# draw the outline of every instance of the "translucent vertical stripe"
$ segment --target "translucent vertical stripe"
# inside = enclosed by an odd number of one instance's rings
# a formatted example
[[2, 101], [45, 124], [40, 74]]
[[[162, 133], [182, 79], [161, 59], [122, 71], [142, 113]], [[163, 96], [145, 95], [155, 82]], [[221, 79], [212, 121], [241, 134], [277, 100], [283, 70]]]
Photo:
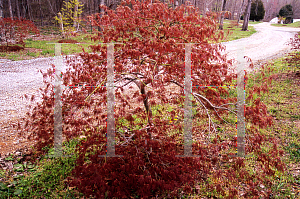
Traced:
[[237, 58], [238, 63], [237, 64], [237, 156], [240, 157], [244, 157], [245, 155], [245, 119], [244, 115], [245, 99], [245, 89], [244, 84], [245, 84], [244, 80], [245, 72], [245, 67], [244, 50], [244, 46], [240, 46], [238, 51]]

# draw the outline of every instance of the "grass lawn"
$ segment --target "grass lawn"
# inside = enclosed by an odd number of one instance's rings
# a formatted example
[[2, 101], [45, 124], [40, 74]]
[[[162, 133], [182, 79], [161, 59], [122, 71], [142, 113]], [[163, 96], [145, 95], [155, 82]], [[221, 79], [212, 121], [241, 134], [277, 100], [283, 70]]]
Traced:
[[249, 24], [257, 24], [262, 23], [262, 21], [249, 21]]
[[253, 26], [248, 26], [248, 31], [241, 31], [242, 27], [242, 25], [236, 26], [231, 26], [231, 25], [226, 23], [225, 25], [224, 23], [224, 31], [228, 30], [229, 32], [229, 33], [226, 38], [226, 39], [221, 42], [225, 42], [239, 39], [247, 37], [249, 37], [253, 34], [257, 32], [254, 28]]
[[289, 24], [271, 24], [272, 26], [283, 27], [289, 27], [300, 28], [300, 21], [298, 22], [297, 22]]
[[[26, 45], [24, 50], [22, 50], [18, 52], [0, 52], [0, 57], [7, 59], [13, 60], [13, 61], [30, 59], [42, 57], [51, 57], [55, 55], [54, 48], [54, 44], [49, 44], [52, 43], [57, 43], [61, 38], [61, 36], [55, 34], [50, 36], [46, 34], [47, 35], [42, 36], [42, 39], [35, 39], [30, 38], [25, 40]], [[79, 52], [82, 52], [82, 47], [88, 52], [92, 51], [88, 48], [89, 45], [94, 44], [91, 40], [87, 38], [87, 34], [81, 34], [80, 36], [69, 38], [79, 42], [79, 44], [63, 44], [62, 47], [62, 52], [67, 55], [72, 54]]]
[[[296, 73], [295, 70], [300, 70], [288, 67], [280, 58], [271, 63], [272, 72], [266, 70], [264, 71], [267, 76], [276, 75], [271, 85], [269, 93], [259, 96], [266, 105], [274, 120], [273, 126], [260, 131], [268, 136], [277, 138], [278, 144], [285, 152], [282, 158], [287, 165], [287, 170], [283, 173], [277, 171], [275, 178], [270, 179], [272, 183], [272, 193], [275, 198], [300, 198], [300, 177], [296, 170], [300, 168], [300, 116], [299, 112], [300, 102], [300, 72]], [[75, 139], [68, 143], [64, 143], [64, 147], [67, 154], [72, 156], [58, 159], [52, 158], [42, 158], [33, 165], [29, 165], [25, 163], [19, 163], [15, 165], [13, 171], [9, 172], [5, 170], [0, 169], [0, 196], [14, 198], [39, 198], [43, 197], [50, 198], [82, 198], [82, 195], [74, 187], [70, 187], [65, 183], [65, 179], [69, 176], [71, 171], [75, 165], [75, 160], [77, 156], [74, 152], [73, 147], [78, 143]], [[248, 94], [247, 90], [255, 85], [262, 84], [259, 75], [254, 73], [250, 75], [246, 88], [246, 98]], [[255, 169], [255, 163], [252, 167], [251, 158], [246, 158], [246, 164], [249, 165], [247, 169]], [[205, 198], [209, 193], [202, 189], [199, 195], [193, 197]], [[158, 107], [153, 108], [154, 116], [156, 116]], [[170, 110], [170, 107], [162, 104], [160, 106]], [[265, 145], [266, 150], [270, 150], [269, 146]], [[203, 120], [198, 124], [206, 124]], [[50, 149], [50, 154], [53, 153], [53, 149]], [[15, 157], [9, 157], [12, 161]], [[231, 122], [235, 122], [234, 118]]]
[[228, 34], [226, 39], [221, 42], [225, 42], [239, 39], [247, 37], [249, 37], [253, 34], [257, 32], [252, 25], [253, 24], [258, 24], [263, 22], [253, 22], [251, 21], [249, 22], [248, 31], [241, 31], [243, 23], [243, 20], [240, 20], [239, 25], [235, 24], [236, 20], [224, 20], [224, 30], [225, 34], [228, 30], [229, 32], [229, 34]]

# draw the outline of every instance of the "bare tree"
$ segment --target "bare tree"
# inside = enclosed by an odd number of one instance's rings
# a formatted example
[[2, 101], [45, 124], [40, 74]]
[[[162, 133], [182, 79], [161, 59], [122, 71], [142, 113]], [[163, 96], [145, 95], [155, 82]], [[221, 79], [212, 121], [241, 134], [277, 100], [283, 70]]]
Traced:
[[238, 17], [237, 21], [238, 25], [241, 17], [241, 13], [242, 13], [245, 1], [246, 0], [243, 0], [239, 11], [238, 14], [237, 19]]
[[10, 18], [13, 19], [13, 15], [12, 10], [11, 0], [8, 0], [8, 4], [9, 10]]
[[79, 30], [78, 15], [78, 5], [76, 2], [74, 9], [74, 15], [73, 26], [75, 29], [75, 31], [78, 31]]
[[0, 18], [3, 18], [3, 0], [0, 0]]
[[[3, 16], [3, 0], [0, 0], [0, 22], [2, 20]], [[4, 35], [1, 29], [0, 34], [0, 42], [3, 41]]]
[[233, 4], [231, 8], [231, 14], [232, 12], [231, 19], [235, 20], [233, 19], [235, 19], [236, 8], [238, 3], [237, 2], [238, 0], [233, 1], [235, 2], [232, 1]]
[[42, 27], [43, 25], [43, 17], [41, 4], [41, 0], [39, 0], [39, 4], [40, 14], [40, 19], [41, 23], [40, 21]]
[[22, 5], [23, 13], [22, 17], [25, 18], [26, 18], [26, 5], [25, 0], [22, 0], [22, 4], [21, 2]]
[[27, 4], [28, 10], [29, 19], [32, 21], [33, 20], [32, 17], [31, 7], [30, 0], [27, 0]]
[[251, 4], [252, 0], [248, 0], [248, 2], [246, 10], [244, 16], [244, 22], [242, 27], [242, 31], [246, 31], [248, 30], [249, 16], [250, 18]]
[[212, 3], [214, 0], [209, 0], [211, 1], [205, 0], [203, 0], [203, 15], [205, 16], [207, 11], [209, 7]]
[[[99, 10], [99, 11], [101, 18], [104, 13], [104, 11], [100, 6], [101, 6], [105, 4], [104, 1], [105, 0], [100, 0]], [[101, 27], [99, 25], [98, 27], [98, 31], [101, 31]]]
[[21, 19], [20, 14], [19, 1], [18, 0], [14, 1], [16, 2], [16, 6], [18, 19], [20, 19], [20, 17]]
[[223, 25], [224, 17], [226, 9], [226, 1], [228, 0], [223, 0], [223, 3], [221, 16], [219, 28], [221, 30], [223, 30]]
[[51, 4], [50, 0], [47, 0], [49, 4], [50, 8], [50, 10], [52, 13], [52, 14], [56, 15], [56, 13], [53, 8], [52, 6], [52, 2]]
[[291, 4], [293, 8], [294, 18], [300, 18], [300, 1], [298, 0], [292, 0]]

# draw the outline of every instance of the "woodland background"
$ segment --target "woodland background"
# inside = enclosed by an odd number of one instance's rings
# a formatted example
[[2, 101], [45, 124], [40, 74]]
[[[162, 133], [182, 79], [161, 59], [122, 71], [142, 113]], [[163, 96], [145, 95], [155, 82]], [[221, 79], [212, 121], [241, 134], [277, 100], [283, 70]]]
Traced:
[[[16, 17], [20, 18], [20, 17], [28, 19], [34, 22], [38, 26], [44, 26], [53, 25], [55, 22], [54, 18], [63, 6], [63, 0], [0, 0], [0, 16], [5, 17]], [[281, 7], [287, 4], [292, 4], [294, 14], [293, 18], [300, 18], [300, 0], [262, 0], [265, 8], [265, 14], [264, 21], [269, 21], [273, 18], [277, 16]], [[79, 0], [84, 5], [83, 9], [82, 18], [89, 15], [100, 12], [99, 5], [104, 4], [110, 8], [115, 9], [119, 3], [120, 5], [121, 0]], [[199, 7], [204, 15], [207, 11], [222, 11], [223, 0], [189, 0], [195, 7]], [[226, 10], [233, 14], [228, 18], [232, 20], [237, 19], [237, 17], [239, 12], [244, 12], [247, 5], [247, 0], [227, 0], [226, 6]], [[173, 3], [169, 3], [174, 6], [183, 4], [188, 0], [177, 0]], [[167, 0], [160, 0], [163, 2], [167, 2]]]

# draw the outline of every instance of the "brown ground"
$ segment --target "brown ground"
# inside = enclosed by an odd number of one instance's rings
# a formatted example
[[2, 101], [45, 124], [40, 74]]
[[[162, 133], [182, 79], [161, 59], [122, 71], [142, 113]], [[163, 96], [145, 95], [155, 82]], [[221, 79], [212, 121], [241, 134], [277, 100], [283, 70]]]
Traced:
[[23, 49], [25, 48], [17, 45], [1, 45], [0, 48], [0, 52], [17, 52], [21, 50], [25, 50]]
[[61, 39], [63, 40], [59, 40], [58, 43], [79, 43], [75, 40], [71, 39]]

